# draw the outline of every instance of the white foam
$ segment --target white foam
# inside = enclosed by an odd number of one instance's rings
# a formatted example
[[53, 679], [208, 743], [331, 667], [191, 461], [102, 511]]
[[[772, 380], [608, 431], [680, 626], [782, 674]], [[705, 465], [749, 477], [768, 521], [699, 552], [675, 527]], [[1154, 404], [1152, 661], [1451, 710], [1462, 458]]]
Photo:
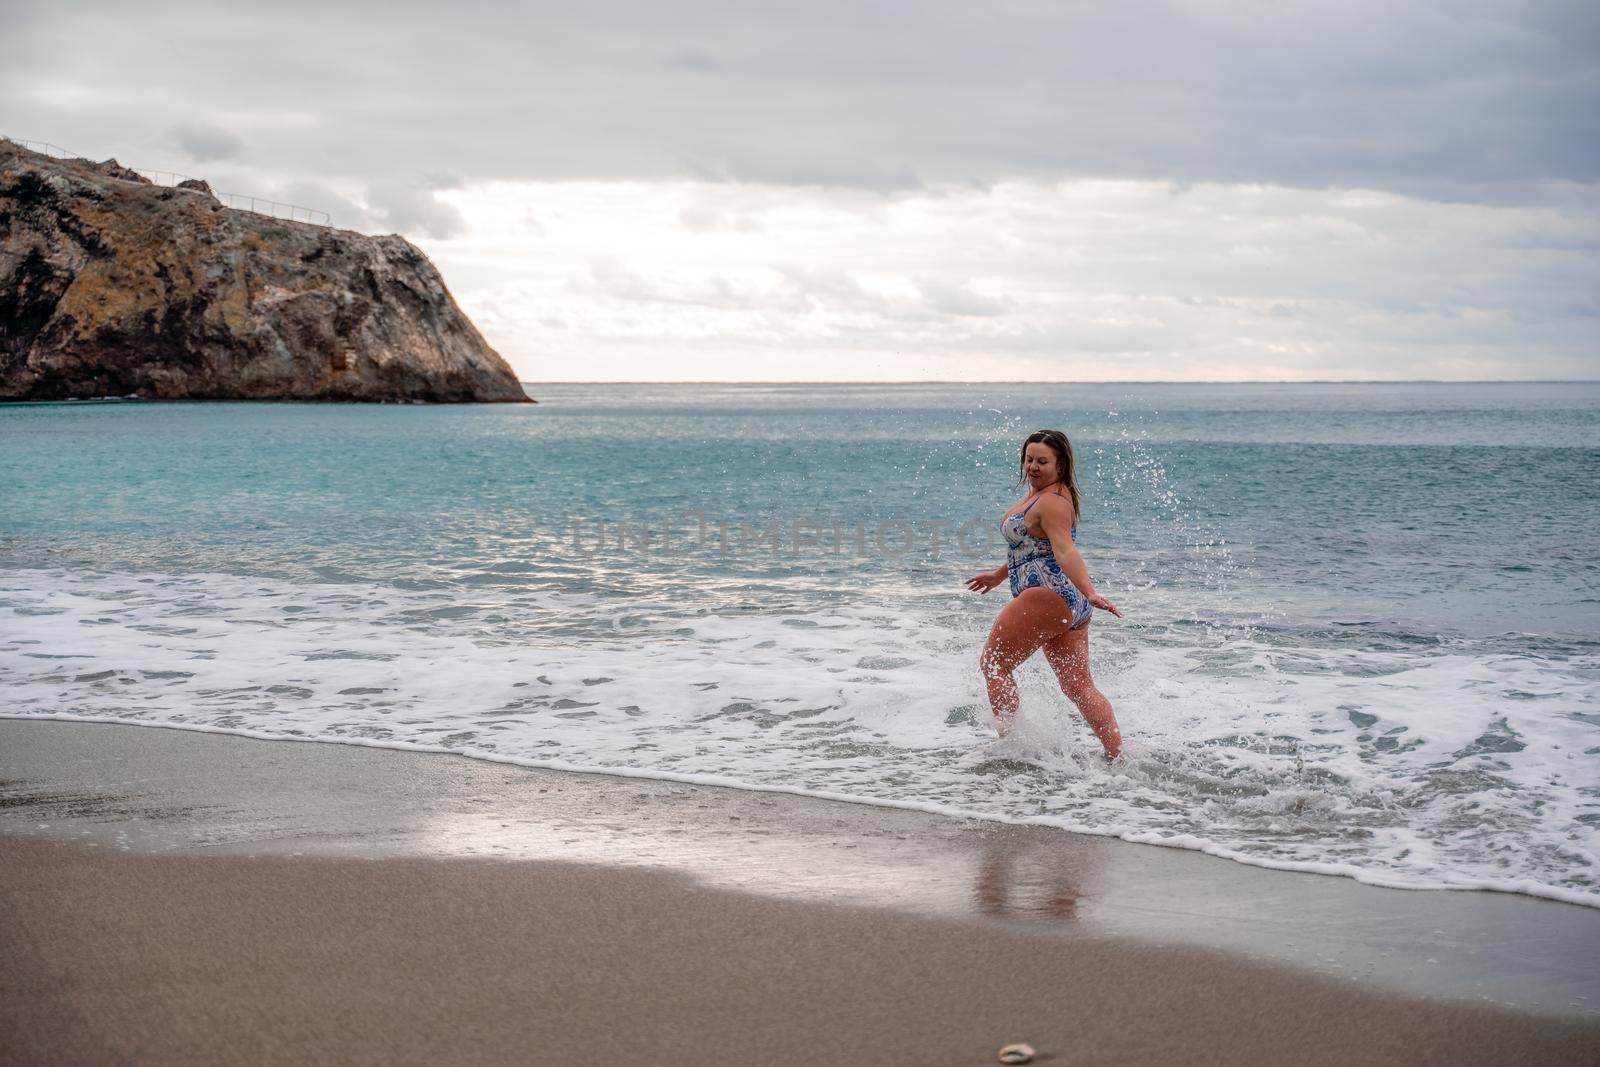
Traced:
[[579, 593], [475, 592], [474, 599], [374, 585], [315, 585], [210, 574], [102, 576], [23, 570], [0, 573], [0, 708], [7, 716], [107, 721], [464, 754], [508, 763], [771, 790], [1010, 822], [1036, 823], [1196, 850], [1268, 867], [1326, 872], [1404, 888], [1493, 888], [1600, 906], [1600, 882], [1593, 783], [1600, 705], [1595, 662], [1483, 653], [1476, 645], [1386, 652], [1296, 646], [1262, 632], [1107, 626], [1094, 637], [1097, 681], [1116, 706], [1134, 758], [1123, 768], [1106, 769], [1090, 734], [1037, 661], [1019, 671], [1025, 703], [1017, 729], [1002, 742], [991, 735], [975, 660], [987, 614], [921, 616], [861, 602], [793, 615], [630, 606], [624, 625], [605, 600]]

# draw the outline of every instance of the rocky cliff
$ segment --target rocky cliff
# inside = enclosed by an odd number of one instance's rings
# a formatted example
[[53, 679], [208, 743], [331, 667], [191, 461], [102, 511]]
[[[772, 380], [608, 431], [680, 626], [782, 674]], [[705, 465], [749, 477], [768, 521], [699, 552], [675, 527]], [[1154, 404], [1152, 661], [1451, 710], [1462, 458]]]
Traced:
[[113, 162], [50, 159], [0, 139], [0, 400], [108, 397], [394, 401], [526, 401], [514, 373], [460, 311], [429, 259], [400, 236], [373, 237], [226, 208], [199, 182], [187, 188], [158, 187]]

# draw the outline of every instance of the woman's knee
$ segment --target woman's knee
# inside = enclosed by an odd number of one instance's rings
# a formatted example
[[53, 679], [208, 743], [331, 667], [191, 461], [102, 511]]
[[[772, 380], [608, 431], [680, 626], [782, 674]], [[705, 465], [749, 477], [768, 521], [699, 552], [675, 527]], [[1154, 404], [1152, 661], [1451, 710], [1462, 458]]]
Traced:
[[1009, 676], [1016, 665], [1013, 657], [1007, 654], [1005, 649], [998, 647], [991, 647], [985, 649], [980, 658], [980, 670], [987, 679], [996, 680]]

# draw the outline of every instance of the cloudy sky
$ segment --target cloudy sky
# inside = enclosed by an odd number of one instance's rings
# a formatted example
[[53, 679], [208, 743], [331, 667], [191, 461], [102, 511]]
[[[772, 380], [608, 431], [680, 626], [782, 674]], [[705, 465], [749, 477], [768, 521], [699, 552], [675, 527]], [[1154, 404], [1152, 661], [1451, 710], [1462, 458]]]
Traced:
[[406, 234], [434, 259], [461, 305], [526, 380], [1216, 380], [1600, 378], [1600, 6], [1590, 0], [1302, 3], [1243, 0], [1120, 2], [721, 2], [166, 4], [0, 0], [0, 132], [138, 166], [206, 177], [216, 187], [326, 209], [339, 227]]

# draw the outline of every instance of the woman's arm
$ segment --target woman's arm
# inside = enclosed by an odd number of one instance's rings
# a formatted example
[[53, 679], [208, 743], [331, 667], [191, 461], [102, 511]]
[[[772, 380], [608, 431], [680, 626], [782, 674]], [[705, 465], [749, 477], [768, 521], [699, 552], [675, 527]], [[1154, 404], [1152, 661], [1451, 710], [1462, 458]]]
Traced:
[[1104, 608], [1120, 618], [1122, 613], [1114, 605], [1096, 592], [1084, 561], [1070, 537], [1074, 515], [1070, 500], [1058, 495], [1051, 494], [1041, 499], [1039, 506], [1041, 527], [1051, 544], [1053, 554], [1065, 574], [1093, 606]]
[[970, 590], [985, 593], [1009, 577], [1008, 565], [1002, 564], [993, 571], [983, 572], [968, 579], [966, 585]]

